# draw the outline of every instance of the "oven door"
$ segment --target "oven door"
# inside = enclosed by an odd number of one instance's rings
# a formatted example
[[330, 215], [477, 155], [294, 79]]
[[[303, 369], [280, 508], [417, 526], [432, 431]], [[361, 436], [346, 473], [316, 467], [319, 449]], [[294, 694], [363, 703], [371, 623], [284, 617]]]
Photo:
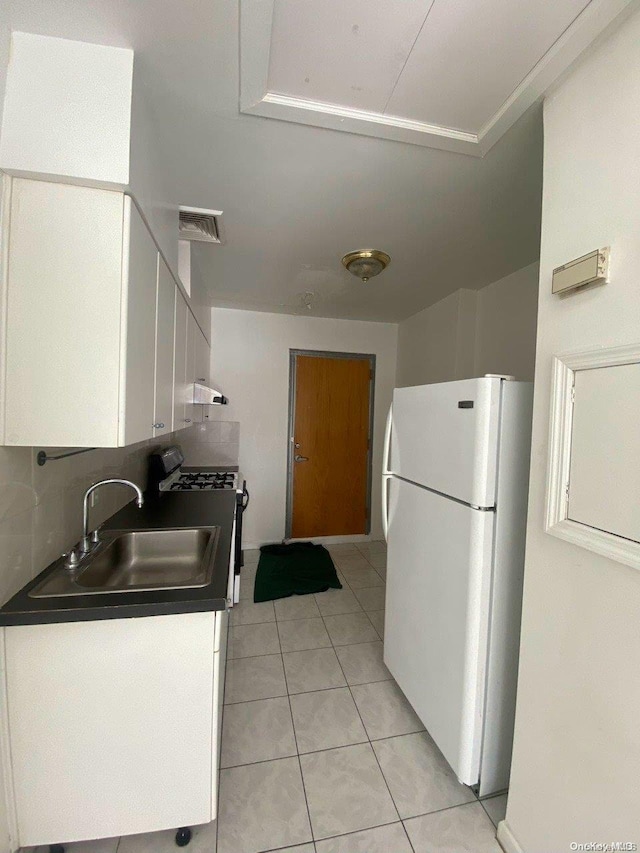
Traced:
[[244, 563], [242, 547], [242, 528], [243, 514], [249, 503], [250, 497], [246, 485], [246, 481], [243, 480], [242, 490], [237, 492], [236, 499], [236, 505], [234, 525], [233, 551], [234, 555], [234, 574], [233, 603], [236, 604], [240, 601], [240, 580], [241, 570]]
[[239, 602], [239, 575], [238, 580], [236, 584], [236, 546], [238, 531], [237, 518], [238, 520], [237, 505], [236, 503], [233, 523], [228, 574], [227, 597], [227, 604], [231, 607]]

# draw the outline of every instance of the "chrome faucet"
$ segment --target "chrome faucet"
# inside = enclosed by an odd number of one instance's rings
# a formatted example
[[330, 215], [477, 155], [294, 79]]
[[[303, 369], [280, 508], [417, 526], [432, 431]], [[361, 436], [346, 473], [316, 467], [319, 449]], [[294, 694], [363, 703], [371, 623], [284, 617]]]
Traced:
[[131, 487], [137, 493], [137, 505], [140, 509], [144, 502], [143, 494], [140, 488], [134, 483], [126, 479], [112, 478], [99, 481], [90, 486], [85, 492], [83, 502], [83, 536], [80, 545], [80, 553], [84, 555], [90, 552], [99, 542], [98, 529], [96, 528], [91, 536], [89, 535], [88, 514], [88, 500], [90, 495], [99, 487], [107, 484], [119, 484]]

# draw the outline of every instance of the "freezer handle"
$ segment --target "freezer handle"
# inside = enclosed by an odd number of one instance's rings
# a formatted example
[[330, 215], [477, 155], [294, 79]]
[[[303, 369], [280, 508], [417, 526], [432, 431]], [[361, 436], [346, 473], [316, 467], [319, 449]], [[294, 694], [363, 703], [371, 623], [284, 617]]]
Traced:
[[382, 471], [384, 476], [390, 473], [389, 470], [390, 445], [391, 441], [392, 419], [392, 404], [391, 404], [387, 415], [384, 439], [383, 454], [383, 460]]
[[392, 476], [388, 474], [382, 474], [382, 516], [383, 534], [386, 542], [388, 539], [388, 483]]

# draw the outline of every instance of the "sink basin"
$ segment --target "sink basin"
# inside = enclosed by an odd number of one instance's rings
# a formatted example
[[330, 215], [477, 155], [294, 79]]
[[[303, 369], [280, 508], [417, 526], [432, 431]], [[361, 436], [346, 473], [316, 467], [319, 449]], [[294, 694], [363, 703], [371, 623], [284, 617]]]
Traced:
[[103, 535], [103, 539], [96, 549], [85, 556], [75, 571], [68, 571], [63, 562], [29, 593], [34, 598], [167, 589], [190, 588], [206, 586], [211, 581], [219, 528], [206, 528], [123, 531], [112, 531]]

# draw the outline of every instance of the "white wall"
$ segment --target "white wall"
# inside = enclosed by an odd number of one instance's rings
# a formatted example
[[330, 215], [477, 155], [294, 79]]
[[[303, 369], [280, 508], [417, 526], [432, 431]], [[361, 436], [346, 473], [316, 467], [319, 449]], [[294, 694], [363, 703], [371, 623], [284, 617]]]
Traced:
[[537, 261], [477, 291], [461, 289], [399, 324], [397, 386], [405, 386], [447, 381], [492, 373], [510, 374], [521, 380], [532, 380], [534, 367], [538, 272]]
[[[372, 510], [372, 537], [381, 537], [381, 517], [379, 480], [385, 421], [395, 382], [397, 326], [392, 324], [314, 318], [214, 308], [212, 312], [212, 375], [230, 401], [228, 406], [215, 411], [214, 416], [224, 420], [239, 421], [241, 425], [240, 464], [251, 494], [251, 504], [244, 520], [244, 547], [252, 547], [282, 539], [285, 533], [285, 512], [288, 427], [289, 349], [302, 349], [376, 354]], [[338, 476], [349, 476], [348, 472], [336, 472]]]
[[[0, 127], [1, 125], [10, 46], [10, 30], [7, 3], [0, 3]], [[0, 853], [9, 853], [11, 846], [7, 801], [7, 782], [5, 774], [7, 762], [4, 754], [0, 754]]]
[[472, 374], [475, 336], [475, 311], [476, 293], [470, 290], [461, 289], [400, 323], [398, 333], [397, 386], [407, 386], [445, 381], [466, 377]]
[[487, 373], [510, 374], [521, 380], [532, 380], [534, 374], [539, 267], [537, 261], [491, 284], [477, 292], [476, 332], [474, 366], [474, 375], [481, 376]]
[[8, 4], [2, 3], [0, 6], [0, 127], [1, 125], [3, 112], [5, 91], [10, 49], [11, 33], [10, 28]]
[[[636, 343], [640, 340], [640, 192], [640, 121], [640, 14], [636, 13], [615, 34], [592, 51], [545, 102], [545, 146], [540, 287], [530, 495], [518, 701], [511, 785], [506, 820], [508, 829], [526, 853], [567, 853], [572, 842], [640, 841], [640, 727], [640, 575], [638, 571], [543, 533], [543, 515], [547, 465], [550, 385], [553, 354], [569, 350]], [[611, 245], [611, 283], [563, 298], [551, 295], [551, 269], [594, 248]]]

